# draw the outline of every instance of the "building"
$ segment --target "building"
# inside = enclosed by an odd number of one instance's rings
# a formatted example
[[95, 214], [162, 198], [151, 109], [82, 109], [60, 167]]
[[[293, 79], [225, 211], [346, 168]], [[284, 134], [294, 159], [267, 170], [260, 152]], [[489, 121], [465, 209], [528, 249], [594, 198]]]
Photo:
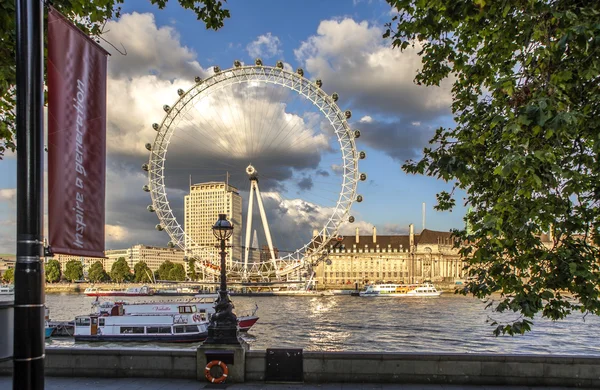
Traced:
[[15, 255], [1, 254], [0, 255], [0, 275], [4, 274], [8, 269], [14, 269], [15, 267], [16, 257]]
[[66, 269], [66, 265], [69, 261], [73, 260], [81, 262], [83, 267], [84, 277], [87, 276], [88, 271], [91, 265], [98, 261], [102, 263], [104, 268], [106, 269], [106, 258], [99, 258], [85, 257], [73, 255], [61, 254], [55, 254], [52, 258], [48, 258], [45, 260], [57, 260], [60, 264], [61, 271], [64, 275]]
[[452, 282], [465, 277], [464, 263], [461, 259], [457, 249], [453, 244], [451, 233], [425, 229], [419, 234], [414, 234], [414, 229], [411, 223], [408, 235], [378, 235], [375, 226], [371, 235], [360, 235], [357, 228], [355, 236], [341, 236], [330, 240], [328, 255], [316, 268], [316, 278], [318, 283], [329, 285], [353, 285], [357, 283], [361, 285], [379, 281], [401, 283], [416, 283], [425, 280]]
[[237, 261], [241, 261], [242, 257], [242, 199], [237, 189], [223, 182], [207, 182], [191, 185], [189, 195], [185, 195], [184, 218], [184, 228], [188, 241], [186, 245], [189, 254], [197, 257], [201, 260], [207, 259], [217, 263], [219, 258], [216, 246], [217, 241], [212, 232], [212, 227], [217, 220], [219, 214], [225, 214], [234, 226], [233, 234], [226, 244], [231, 247], [226, 260], [230, 266], [232, 257]]

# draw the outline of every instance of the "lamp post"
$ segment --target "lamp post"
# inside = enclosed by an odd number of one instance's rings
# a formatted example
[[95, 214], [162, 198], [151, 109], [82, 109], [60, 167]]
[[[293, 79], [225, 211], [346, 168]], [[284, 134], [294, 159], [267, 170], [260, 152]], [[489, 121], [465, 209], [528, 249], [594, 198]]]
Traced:
[[204, 344], [239, 344], [237, 325], [237, 318], [233, 312], [234, 307], [228, 295], [226, 276], [226, 265], [225, 260], [226, 256], [225, 245], [226, 240], [230, 238], [233, 232], [233, 225], [226, 218], [226, 214], [219, 214], [219, 218], [212, 228], [214, 236], [220, 241], [220, 288], [218, 297], [215, 306], [215, 311], [210, 320], [208, 328], [208, 337]]

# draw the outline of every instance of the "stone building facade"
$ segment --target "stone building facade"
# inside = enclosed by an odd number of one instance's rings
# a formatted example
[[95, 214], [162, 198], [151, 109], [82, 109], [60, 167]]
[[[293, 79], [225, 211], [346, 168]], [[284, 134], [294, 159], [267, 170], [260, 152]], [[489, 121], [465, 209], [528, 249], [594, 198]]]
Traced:
[[452, 242], [451, 233], [424, 229], [420, 234], [415, 234], [411, 223], [408, 235], [378, 235], [375, 227], [371, 235], [360, 235], [357, 228], [355, 236], [341, 236], [330, 240], [327, 258], [318, 265], [315, 270], [317, 283], [324, 285], [362, 285], [375, 282], [410, 283], [417, 283], [425, 280], [453, 282], [465, 278], [464, 263]]

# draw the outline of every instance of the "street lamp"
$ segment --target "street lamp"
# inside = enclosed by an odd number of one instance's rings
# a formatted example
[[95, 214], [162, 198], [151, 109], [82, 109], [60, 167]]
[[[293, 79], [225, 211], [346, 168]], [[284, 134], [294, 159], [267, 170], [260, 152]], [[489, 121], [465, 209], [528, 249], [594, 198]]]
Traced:
[[228, 295], [226, 276], [226, 267], [225, 260], [226, 256], [225, 245], [226, 240], [230, 238], [233, 232], [233, 225], [226, 218], [226, 214], [219, 214], [219, 218], [212, 228], [214, 236], [220, 241], [220, 267], [220, 290], [215, 306], [215, 313], [211, 317], [208, 328], [208, 337], [204, 344], [239, 344], [237, 329], [237, 318], [233, 312], [234, 307]]

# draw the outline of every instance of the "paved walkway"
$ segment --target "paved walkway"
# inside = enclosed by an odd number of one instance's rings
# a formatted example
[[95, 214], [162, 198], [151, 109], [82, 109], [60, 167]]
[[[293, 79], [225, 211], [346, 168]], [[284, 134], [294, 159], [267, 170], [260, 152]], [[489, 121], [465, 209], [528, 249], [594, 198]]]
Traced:
[[[93, 390], [97, 389], [108, 390], [151, 390], [174, 389], [180, 390], [215, 389], [240, 390], [260, 390], [264, 389], [275, 390], [305, 389], [320, 390], [434, 390], [485, 389], [492, 390], [509, 389], [514, 390], [541, 389], [536, 387], [518, 386], [477, 386], [455, 385], [397, 384], [351, 384], [347, 383], [313, 384], [251, 383], [224, 385], [215, 385], [193, 380], [186, 380], [147, 378], [110, 378], [104, 379], [100, 378], [56, 377], [46, 377], [45, 384], [45, 390]], [[12, 377], [0, 376], [0, 390], [12, 390]], [[547, 387], [544, 389], [568, 389], [564, 387]]]

